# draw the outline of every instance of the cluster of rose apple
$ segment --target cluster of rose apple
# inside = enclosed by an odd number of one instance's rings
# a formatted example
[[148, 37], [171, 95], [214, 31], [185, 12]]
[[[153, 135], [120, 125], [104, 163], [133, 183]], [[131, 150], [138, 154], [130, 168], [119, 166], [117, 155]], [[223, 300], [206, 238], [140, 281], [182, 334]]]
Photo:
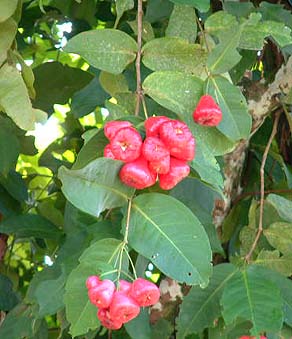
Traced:
[[[243, 336], [238, 339], [254, 339], [257, 337], [251, 336]], [[265, 336], [260, 336], [260, 339], [267, 339], [267, 337]]]
[[[156, 116], [148, 118], [145, 122], [146, 137], [144, 142], [140, 134], [129, 121], [112, 121], [105, 124], [104, 129], [105, 136], [109, 139], [109, 143], [104, 150], [104, 156], [110, 158], [125, 162], [119, 174], [121, 181], [127, 185], [139, 189], [143, 189], [154, 185], [158, 179], [160, 187], [165, 190], [170, 190], [189, 174], [190, 168], [187, 162], [193, 160], [195, 155], [195, 140], [187, 125], [181, 121], [170, 119], [164, 116]], [[207, 126], [214, 126], [218, 125], [222, 118], [222, 112], [210, 95], [204, 95], [201, 98], [193, 114], [194, 121], [199, 124]]]
[[117, 330], [122, 327], [122, 325], [137, 317], [140, 311], [140, 307], [145, 307], [154, 305], [159, 300], [160, 292], [157, 286], [153, 283], [142, 278], [138, 278], [131, 283], [122, 279], [118, 281], [117, 286], [110, 280], [102, 280], [97, 276], [90, 276], [86, 282], [90, 302], [98, 308], [97, 316], [103, 326], [109, 329]]

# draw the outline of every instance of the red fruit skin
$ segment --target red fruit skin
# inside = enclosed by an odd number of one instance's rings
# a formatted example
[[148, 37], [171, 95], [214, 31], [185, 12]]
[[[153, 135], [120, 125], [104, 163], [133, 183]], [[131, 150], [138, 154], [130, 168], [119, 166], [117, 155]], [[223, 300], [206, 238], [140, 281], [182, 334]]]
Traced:
[[155, 172], [159, 174], [165, 174], [169, 172], [170, 166], [170, 157], [169, 155], [157, 161], [152, 161], [148, 163], [149, 169], [153, 172]]
[[190, 138], [186, 145], [183, 147], [178, 146], [174, 146], [170, 148], [170, 155], [178, 159], [187, 161], [191, 161], [194, 159], [195, 155], [195, 149], [196, 145], [194, 137]]
[[186, 160], [188, 161], [193, 160], [195, 153], [195, 140], [190, 130], [186, 124], [180, 121], [176, 120], [170, 120], [170, 121], [162, 123], [159, 129], [160, 133], [160, 137], [169, 150], [171, 155], [178, 158], [182, 160]]
[[141, 153], [142, 145], [142, 139], [140, 135], [137, 130], [132, 127], [125, 127], [116, 132], [113, 138], [111, 139], [110, 146], [115, 159], [124, 161], [125, 162], [131, 162], [135, 160], [140, 157]]
[[193, 118], [195, 123], [206, 126], [216, 126], [221, 122], [222, 118], [222, 112], [220, 108], [216, 103], [212, 96], [208, 95], [203, 95], [200, 99], [198, 103], [196, 108], [193, 113]]
[[109, 329], [116, 330], [121, 328], [123, 324], [120, 320], [114, 319], [110, 316], [110, 313], [108, 308], [106, 309], [99, 309], [97, 313], [97, 316], [103, 326]]
[[[255, 339], [255, 337], [253, 336], [243, 336], [238, 339]], [[267, 337], [265, 336], [260, 336], [260, 339], [267, 339]]]
[[164, 116], [156, 116], [154, 117], [150, 117], [146, 120], [144, 124], [146, 132], [146, 137], [154, 136], [157, 137], [159, 136], [159, 129], [161, 124], [165, 122], [170, 120], [170, 119]]
[[131, 298], [131, 297], [127, 295], [122, 292], [115, 292], [113, 299], [109, 308], [109, 311], [111, 319], [113, 319], [123, 322], [121, 323], [126, 323], [135, 318], [139, 314], [140, 310], [140, 308], [136, 301]]
[[134, 161], [124, 164], [119, 173], [120, 180], [125, 184], [131, 187], [138, 189], [143, 189], [151, 186], [155, 184], [156, 180], [156, 174], [151, 171], [148, 167], [147, 161], [142, 157]]
[[105, 146], [104, 151], [104, 157], [108, 158], [115, 159], [115, 157], [111, 149], [111, 148], [110, 144], [109, 144]]
[[142, 278], [137, 278], [133, 283], [129, 295], [137, 302], [139, 306], [144, 307], [150, 306], [156, 304], [158, 301], [160, 297], [160, 292], [158, 287], [153, 283], [149, 281]]
[[98, 286], [101, 281], [98, 276], [89, 276], [86, 281], [86, 285], [87, 289], [91, 289], [97, 286]]
[[131, 288], [132, 284], [129, 282], [125, 280], [121, 279], [120, 281], [119, 279], [119, 287], [118, 291], [124, 293], [124, 294], [128, 294]]
[[164, 144], [159, 138], [155, 137], [146, 137], [146, 138], [143, 143], [142, 149], [142, 153], [145, 159], [149, 161], [157, 161], [170, 155], [169, 151]]
[[104, 127], [104, 133], [106, 137], [110, 140], [113, 138], [117, 131], [121, 129], [121, 128], [130, 127], [133, 125], [130, 122], [126, 121], [109, 121], [111, 122], [107, 122]]
[[88, 294], [90, 302], [96, 306], [100, 308], [107, 308], [111, 304], [114, 294], [116, 287], [115, 289], [115, 284], [110, 280], [104, 279], [106, 280], [100, 281], [98, 285], [90, 289], [89, 288]]
[[165, 190], [169, 190], [176, 186], [180, 181], [187, 177], [190, 172], [190, 168], [188, 164], [185, 161], [181, 160], [171, 157], [170, 160], [170, 169], [168, 173], [166, 174], [160, 174], [159, 177], [159, 184], [161, 188]]

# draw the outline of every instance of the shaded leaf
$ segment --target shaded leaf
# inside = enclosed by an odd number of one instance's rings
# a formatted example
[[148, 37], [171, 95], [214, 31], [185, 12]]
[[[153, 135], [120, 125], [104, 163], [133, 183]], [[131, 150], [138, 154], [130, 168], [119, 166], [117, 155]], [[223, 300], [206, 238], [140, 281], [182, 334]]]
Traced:
[[210, 94], [216, 101], [219, 105], [222, 111], [223, 117], [222, 121], [217, 127], [221, 132], [229, 138], [233, 140], [237, 140], [248, 137], [251, 127], [251, 117], [248, 112], [247, 107], [246, 100], [239, 89], [234, 85], [229, 82], [226, 78], [219, 76], [211, 77], [206, 80], [206, 93]]
[[220, 301], [223, 291], [227, 283], [234, 275], [237, 271], [236, 267], [230, 264], [221, 264], [214, 267], [213, 273], [208, 286], [204, 289], [197, 287], [193, 287], [186, 297], [184, 297], [180, 310], [179, 316], [177, 320], [177, 330], [178, 328], [177, 338], [181, 339], [186, 337], [189, 334], [203, 331], [207, 327], [211, 327], [216, 319], [220, 316], [221, 312]]
[[276, 222], [272, 224], [271, 224], [269, 228], [265, 230], [264, 229], [264, 234], [267, 238], [270, 244], [284, 254], [292, 255], [292, 224], [281, 222]]
[[69, 170], [63, 166], [59, 170], [59, 177], [63, 185], [62, 190], [67, 199], [75, 206], [85, 212], [98, 217], [100, 213], [106, 209], [123, 206], [136, 190], [123, 184], [120, 180], [118, 174], [122, 164], [122, 162], [106, 158], [100, 158], [91, 162], [83, 168], [78, 170]]
[[274, 194], [269, 194], [268, 198], [267, 196], [267, 201], [271, 203], [277, 211], [282, 219], [283, 219], [289, 222], [292, 222], [292, 201], [285, 198], [281, 196]]
[[[0, 128], [0, 160], [1, 158], [0, 165], [0, 173], [6, 176], [9, 172], [10, 170], [15, 168], [19, 154], [20, 150], [20, 145], [18, 140], [16, 136], [3, 128], [2, 129], [2, 125]], [[0, 100], [1, 102], [1, 97]]]
[[233, 322], [236, 318], [240, 318], [248, 320], [252, 322], [253, 326], [251, 330], [251, 335], [257, 335], [264, 331], [278, 332], [282, 327], [283, 315], [283, 300], [279, 288], [272, 282], [263, 278], [258, 266], [248, 266], [248, 267], [236, 273], [227, 283], [224, 290], [221, 302], [223, 307], [223, 316], [226, 323], [229, 324]]
[[195, 10], [191, 6], [175, 4], [171, 15], [168, 24], [165, 34], [168, 36], [183, 38], [193, 44], [196, 40], [197, 34], [197, 25], [196, 20], [197, 18]]
[[8, 18], [12, 16], [16, 9], [17, 8], [18, 0], [1, 0], [0, 5], [0, 22], [2, 22], [8, 19]]
[[256, 264], [261, 265], [280, 273], [286, 276], [288, 276], [292, 275], [292, 255], [286, 256], [285, 255], [281, 256], [280, 257], [280, 253], [278, 250], [272, 251], [262, 250], [259, 254], [257, 258], [254, 262], [254, 264]]
[[7, 234], [13, 234], [17, 237], [23, 238], [24, 237], [32, 237], [50, 239], [59, 239], [63, 232], [48, 220], [39, 215], [29, 214], [25, 214], [23, 215], [19, 215], [10, 217], [4, 220], [0, 224], [0, 232]]
[[[143, 40], [147, 42], [155, 38], [154, 32], [150, 22], [143, 20], [142, 27], [143, 32], [142, 37]], [[129, 24], [135, 35], [137, 35], [138, 30], [137, 27], [137, 20], [133, 20], [135, 21], [128, 21], [127, 23]]]
[[143, 50], [143, 58], [142, 60], [145, 66], [155, 71], [177, 71], [196, 74], [194, 75], [199, 75], [203, 72], [206, 61], [206, 53], [199, 44], [189, 44], [186, 40], [176, 37], [164, 37], [155, 39], [154, 39], [144, 45]]
[[65, 51], [79, 54], [93, 66], [99, 69], [116, 74], [122, 73], [126, 66], [135, 60], [137, 47], [135, 40], [125, 33], [121, 31], [112, 29], [103, 29], [99, 30], [94, 30], [80, 33], [71, 39], [65, 47]]
[[196, 7], [199, 11], [203, 12], [207, 12], [209, 9], [210, 5], [210, 1], [208, 0], [171, 0], [172, 2], [180, 4], [189, 5]]
[[115, 96], [116, 93], [127, 92], [129, 92], [127, 81], [124, 75], [122, 74], [114, 74], [102, 71], [99, 77], [99, 81], [104, 90], [112, 96]]
[[49, 112], [53, 112], [53, 105], [57, 103], [59, 104], [63, 104], [67, 103], [74, 93], [87, 85], [92, 80], [93, 76], [88, 72], [82, 71], [81, 69], [69, 67], [58, 62], [48, 62], [42, 64], [34, 69], [35, 82], [34, 85], [36, 92], [36, 97], [34, 101], [34, 107], [42, 109]]
[[19, 300], [14, 291], [13, 292], [13, 287], [12, 283], [9, 278], [1, 274], [0, 275], [0, 309], [3, 311], [10, 311], [17, 303], [18, 305]]
[[[152, 261], [160, 270], [168, 276], [180, 282], [184, 282], [194, 285], [199, 284], [203, 286], [207, 285], [212, 271], [211, 260], [211, 249], [207, 235], [199, 221], [191, 211], [179, 201], [167, 195], [154, 193], [140, 195], [133, 200], [129, 234], [129, 243], [136, 251]], [[180, 232], [176, 232], [179, 228]]]
[[116, 3], [117, 21], [115, 22], [119, 22], [120, 18], [121, 18], [125, 11], [132, 9], [134, 6], [134, 1], [132, 0], [116, 0], [115, 3]]

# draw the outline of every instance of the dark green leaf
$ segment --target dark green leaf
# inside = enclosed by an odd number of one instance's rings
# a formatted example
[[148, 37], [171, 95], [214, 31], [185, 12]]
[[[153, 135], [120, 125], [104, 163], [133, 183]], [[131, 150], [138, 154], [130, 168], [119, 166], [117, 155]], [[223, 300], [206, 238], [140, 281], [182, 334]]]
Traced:
[[191, 43], [195, 43], [197, 35], [197, 24], [196, 22], [197, 18], [195, 10], [191, 6], [175, 4], [171, 15], [169, 21], [165, 34], [168, 36], [183, 38]]
[[225, 287], [222, 298], [223, 316], [226, 323], [229, 324], [239, 317], [251, 321], [253, 325], [251, 332], [252, 335], [257, 335], [263, 331], [267, 331], [276, 332], [280, 330], [282, 326], [283, 316], [283, 301], [280, 290], [278, 288], [274, 283], [268, 280], [264, 279], [258, 266], [248, 266], [248, 267], [236, 273], [228, 282]]
[[[155, 38], [154, 32], [150, 22], [143, 20], [142, 27], [143, 32], [142, 37], [143, 40], [147, 42]], [[137, 20], [133, 20], [135, 21], [130, 21], [126, 22], [128, 23], [135, 34], [136, 36], [138, 31]]]
[[11, 196], [20, 202], [22, 202], [28, 199], [28, 195], [27, 188], [24, 181], [19, 173], [14, 171], [10, 171], [6, 177], [0, 175], [0, 182], [3, 187], [9, 192]]
[[80, 69], [67, 66], [57, 62], [48, 62], [39, 66], [34, 69], [36, 96], [33, 106], [49, 112], [53, 112], [53, 105], [57, 103], [59, 104], [63, 104], [67, 103], [74, 93], [87, 85], [93, 78], [91, 74]]
[[209, 9], [210, 5], [210, 1], [208, 0], [171, 0], [172, 2], [180, 4], [189, 5], [196, 7], [199, 11], [203, 12], [207, 12]]
[[122, 73], [126, 66], [135, 60], [137, 47], [135, 40], [125, 33], [121, 31], [112, 29], [103, 29], [99, 30], [94, 30], [80, 33], [69, 41], [65, 48], [65, 51], [79, 54], [93, 66], [99, 69], [116, 74]]
[[199, 221], [187, 207], [177, 200], [167, 195], [154, 193], [138, 195], [133, 201], [129, 233], [129, 243], [136, 251], [149, 259], [164, 273], [168, 276], [179, 281], [194, 285], [199, 284], [203, 286], [207, 285], [212, 271], [211, 260], [211, 250], [207, 235]]
[[4, 220], [0, 224], [0, 232], [7, 234], [15, 234], [15, 236], [20, 238], [27, 237], [32, 237], [50, 239], [59, 239], [62, 234], [61, 230], [49, 221], [39, 215], [27, 214], [22, 215], [13, 216]]
[[67, 199], [74, 205], [83, 211], [94, 216], [99, 216], [103, 210], [123, 206], [134, 193], [134, 189], [123, 184], [120, 180], [118, 176], [122, 163], [108, 158], [100, 158], [91, 162], [83, 168], [78, 170], [69, 170], [62, 166], [59, 171], [59, 177], [63, 185], [62, 190]]
[[285, 198], [281, 196], [274, 194], [269, 194], [267, 201], [271, 203], [277, 211], [282, 219], [283, 219], [289, 222], [292, 222], [292, 201]]
[[[0, 160], [1, 158], [0, 165], [0, 173], [4, 175], [5, 176], [7, 176], [10, 170], [15, 168], [19, 154], [20, 149], [20, 145], [18, 140], [16, 136], [8, 131], [1, 127], [0, 128]], [[0, 100], [1, 102], [1, 97]]]
[[220, 107], [222, 111], [223, 117], [222, 122], [218, 125], [218, 129], [225, 135], [229, 138], [233, 140], [238, 140], [243, 138], [247, 138], [250, 132], [251, 126], [251, 117], [248, 112], [247, 107], [246, 100], [239, 89], [228, 81], [226, 78], [219, 76], [208, 78], [206, 84], [206, 92], [214, 97]]
[[133, 8], [134, 6], [134, 0], [116, 0], [116, 8], [117, 16], [116, 23], [115, 27], [116, 26], [120, 19], [124, 13], [124, 12], [129, 10]]
[[213, 274], [210, 280], [208, 287], [204, 289], [197, 287], [193, 287], [186, 297], [184, 297], [177, 322], [178, 329], [177, 338], [179, 339], [183, 339], [189, 334], [202, 331], [207, 327], [211, 327], [216, 319], [220, 316], [221, 311], [220, 306], [220, 299], [227, 282], [232, 278], [237, 271], [236, 267], [230, 264], [221, 264], [214, 267]]
[[122, 74], [114, 74], [102, 71], [99, 77], [99, 81], [104, 90], [112, 96], [115, 96], [115, 94], [125, 92], [129, 92], [127, 81], [124, 75]]
[[145, 19], [151, 23], [157, 22], [158, 21], [169, 17], [171, 13], [173, 6], [173, 4], [168, 0], [148, 0], [147, 3], [147, 7], [145, 17]]
[[9, 278], [1, 274], [0, 275], [0, 309], [3, 311], [9, 311], [19, 302], [18, 298], [13, 290], [12, 282], [11, 282]]

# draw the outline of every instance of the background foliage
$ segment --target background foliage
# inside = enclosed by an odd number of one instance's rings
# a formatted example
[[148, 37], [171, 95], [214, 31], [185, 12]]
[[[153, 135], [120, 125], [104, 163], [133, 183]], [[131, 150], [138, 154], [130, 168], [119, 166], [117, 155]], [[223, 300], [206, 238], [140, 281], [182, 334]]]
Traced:
[[[143, 1], [143, 30], [137, 23], [137, 0], [0, 0], [0, 311], [0, 337], [12, 339], [29, 338], [132, 338], [136, 339], [173, 338], [223, 338], [234, 339], [240, 336], [265, 334], [269, 339], [292, 337], [292, 168], [291, 128], [292, 82], [291, 78], [292, 28], [291, 1], [265, 1], [151, 0]], [[197, 154], [191, 165], [191, 175], [170, 191], [163, 191], [157, 186], [141, 191], [135, 191], [121, 183], [117, 176], [121, 162], [103, 158], [103, 149], [107, 142], [103, 132], [104, 122], [117, 119], [130, 120], [142, 134], [146, 114], [162, 115], [186, 121], [197, 141]], [[161, 286], [162, 301], [117, 332], [107, 333], [100, 325], [96, 315], [96, 308], [88, 301], [85, 283], [87, 276], [113, 271], [116, 254], [122, 243], [127, 203], [130, 198], [132, 203], [129, 237], [130, 255], [140, 276], [147, 275]], [[213, 95], [223, 111], [223, 120], [217, 128], [195, 125], [192, 120], [192, 113], [200, 97], [205, 93]], [[239, 175], [238, 181], [240, 188], [227, 204], [230, 192], [227, 188], [234, 173]], [[276, 88], [276, 95], [266, 98], [264, 115], [260, 116], [256, 105], [271, 88]], [[276, 74], [282, 66], [287, 79], [281, 87]], [[231, 156], [233, 163], [241, 163], [241, 170], [226, 166]], [[128, 259], [124, 257], [123, 270], [131, 273]], [[243, 141], [248, 145], [240, 154], [239, 147]], [[216, 218], [226, 205], [224, 218]], [[142, 46], [136, 40], [142, 31]], [[115, 272], [108, 277], [115, 279]]]

